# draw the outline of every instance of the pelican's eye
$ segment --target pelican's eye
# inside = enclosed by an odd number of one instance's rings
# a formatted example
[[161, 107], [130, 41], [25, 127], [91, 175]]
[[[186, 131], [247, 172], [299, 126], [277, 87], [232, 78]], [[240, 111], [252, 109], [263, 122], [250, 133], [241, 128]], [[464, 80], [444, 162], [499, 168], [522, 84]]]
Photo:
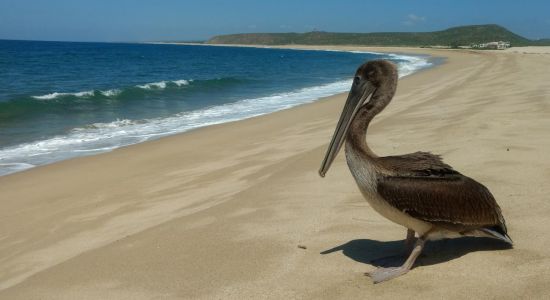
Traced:
[[359, 84], [359, 83], [361, 79], [359, 76], [355, 76], [354, 79], [353, 84], [355, 85]]

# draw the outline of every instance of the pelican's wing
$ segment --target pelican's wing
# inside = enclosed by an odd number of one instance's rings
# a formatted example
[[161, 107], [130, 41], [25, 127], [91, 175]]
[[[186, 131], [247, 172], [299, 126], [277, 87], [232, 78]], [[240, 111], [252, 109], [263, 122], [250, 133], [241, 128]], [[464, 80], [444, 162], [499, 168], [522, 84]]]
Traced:
[[441, 177], [459, 174], [459, 172], [455, 171], [452, 167], [444, 163], [439, 155], [435, 155], [428, 152], [416, 152], [414, 153], [394, 156], [380, 157], [380, 162], [388, 169], [401, 176], [410, 176], [433, 177]]
[[457, 173], [441, 176], [385, 176], [378, 179], [377, 186], [378, 193], [391, 205], [401, 211], [415, 218], [438, 225], [461, 230], [467, 230], [479, 228], [485, 228], [496, 230], [505, 236], [507, 231], [500, 208], [492, 195], [486, 187], [472, 179]]

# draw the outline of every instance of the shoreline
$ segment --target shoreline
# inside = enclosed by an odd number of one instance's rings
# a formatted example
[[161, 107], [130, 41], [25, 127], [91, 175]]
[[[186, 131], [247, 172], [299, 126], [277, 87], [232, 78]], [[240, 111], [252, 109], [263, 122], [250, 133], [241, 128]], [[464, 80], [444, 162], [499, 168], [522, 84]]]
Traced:
[[[77, 153], [68, 149], [62, 150], [64, 154], [53, 152], [53, 156], [59, 156], [53, 161], [47, 161], [43, 160], [37, 164], [34, 160], [22, 160], [16, 161], [13, 159], [0, 164], [4, 169], [0, 170], [0, 176], [4, 176], [63, 161], [86, 156], [97, 155], [112, 151], [116, 149], [154, 140], [176, 134], [180, 134], [203, 127], [212, 125], [212, 122], [208, 125], [199, 125], [185, 129], [178, 129], [172, 128], [171, 133], [167, 134], [156, 132], [152, 133], [153, 138], [148, 138], [144, 140], [127, 144], [114, 145], [108, 146], [109, 150], [87, 148]], [[311, 103], [323, 98], [333, 96], [340, 93], [331, 94], [337, 90], [332, 86], [337, 86], [345, 81], [340, 80], [332, 82], [321, 84], [314, 86], [282, 92], [253, 99], [256, 100], [282, 95], [292, 99], [293, 95], [305, 93], [309, 88], [308, 99], [288, 104], [291, 107], [281, 108], [273, 108], [266, 110], [253, 112], [249, 115], [236, 119], [229, 117], [225, 120], [213, 122], [216, 124], [222, 124], [264, 115], [272, 113], [282, 109], [288, 109], [300, 105]], [[407, 76], [421, 71], [425, 69], [435, 67], [443, 61], [442, 57], [434, 57], [427, 55], [420, 60], [414, 61], [419, 54], [395, 53], [389, 52], [372, 52], [374, 54], [380, 54], [389, 53], [395, 55], [396, 58], [408, 61], [406, 64], [405, 74], [401, 76]], [[48, 142], [53, 139], [57, 139], [57, 136], [51, 136], [46, 139], [22, 142], [22, 143], [8, 146], [2, 149], [8, 152], [1, 152], [9, 157], [22, 148], [35, 146], [37, 143]], [[305, 50], [312, 51], [316, 50], [325, 51], [322, 49], [302, 48], [298, 47], [294, 48], [285, 47], [291, 50]], [[330, 92], [323, 90], [323, 92], [313, 92], [310, 90], [322, 88], [327, 90], [330, 86]], [[354, 52], [345, 48], [341, 48], [335, 51]], [[61, 136], [61, 138], [70, 138], [70, 133]], [[198, 108], [197, 111], [208, 110], [208, 107]], [[86, 91], [71, 94], [86, 93], [92, 93], [95, 91]], [[247, 99], [242, 99], [233, 103], [237, 104]], [[193, 112], [193, 111], [181, 112], [176, 115]], [[119, 122], [119, 120], [105, 123], [110, 124]], [[169, 116], [164, 119], [177, 118], [173, 116]], [[144, 119], [148, 122], [157, 118], [151, 119]], [[181, 123], [182, 127], [186, 127], [185, 123]], [[121, 120], [132, 122], [134, 120]], [[27, 154], [32, 157], [34, 153]], [[48, 95], [58, 94], [54, 92]], [[365, 53], [372, 53], [369, 50]], [[35, 97], [44, 97], [42, 96], [32, 96]], [[224, 106], [231, 103], [221, 105]]]
[[428, 150], [443, 155], [447, 164], [487, 185], [496, 197], [508, 222], [510, 233], [516, 244], [514, 249], [506, 250], [493, 243], [485, 243], [474, 240], [433, 243], [419, 263], [410, 273], [391, 282], [373, 286], [362, 274], [374, 267], [369, 261], [390, 252], [399, 251], [405, 230], [377, 215], [361, 197], [340, 153], [326, 179], [318, 178], [317, 170], [345, 99], [345, 93], [261, 116], [212, 126], [117, 149], [111, 152], [68, 160], [0, 177], [0, 259], [0, 299], [50, 299], [67, 298], [96, 299], [101, 297], [142, 299], [159, 298], [346, 298], [382, 295], [389, 298], [410, 296], [422, 298], [505, 297], [541, 297], [549, 292], [545, 284], [550, 278], [550, 240], [544, 232], [550, 210], [545, 197], [550, 191], [543, 181], [550, 169], [550, 162], [543, 159], [550, 144], [545, 137], [550, 124], [546, 103], [550, 94], [545, 67], [550, 59], [547, 55], [439, 50], [431, 50], [448, 58], [445, 63], [401, 79], [394, 100], [369, 128], [369, 141], [377, 154], [388, 155]]

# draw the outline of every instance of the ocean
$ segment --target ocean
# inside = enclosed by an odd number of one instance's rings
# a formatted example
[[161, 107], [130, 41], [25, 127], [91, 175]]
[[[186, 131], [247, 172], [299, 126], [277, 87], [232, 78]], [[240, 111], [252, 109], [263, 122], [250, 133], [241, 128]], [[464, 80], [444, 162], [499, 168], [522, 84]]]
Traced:
[[96, 154], [129, 145], [205, 126], [244, 119], [292, 107], [348, 90], [355, 70], [363, 62], [374, 59], [389, 59], [398, 64], [401, 77], [433, 65], [429, 57], [420, 56], [352, 51], [299, 50], [191, 45], [14, 41], [0, 40], [0, 176], [41, 165], [79, 156]]

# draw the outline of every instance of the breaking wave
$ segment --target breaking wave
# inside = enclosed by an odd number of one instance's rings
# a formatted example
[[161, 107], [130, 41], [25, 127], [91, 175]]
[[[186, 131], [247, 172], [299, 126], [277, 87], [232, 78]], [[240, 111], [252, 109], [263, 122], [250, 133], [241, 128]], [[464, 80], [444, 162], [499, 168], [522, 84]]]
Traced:
[[137, 88], [149, 90], [154, 89], [164, 89], [171, 86], [180, 87], [185, 86], [190, 84], [194, 80], [179, 79], [181, 80], [155, 82], [136, 85], [125, 89], [117, 89], [119, 88], [104, 90], [92, 90], [76, 92], [54, 92], [47, 94], [35, 96], [31, 96], [32, 98], [40, 100], [49, 100], [61, 98], [65, 97], [84, 98], [88, 98], [100, 96], [109, 97], [115, 97], [125, 90], [128, 90], [133, 88]]
[[[201, 127], [244, 119], [269, 113], [314, 101], [320, 98], [347, 91], [351, 83], [351, 78], [321, 85], [302, 88], [287, 92], [274, 93], [268, 96], [244, 99], [238, 101], [181, 112], [165, 117], [135, 120], [125, 119], [118, 119], [112, 122], [96, 123], [68, 130], [66, 134], [7, 147], [0, 150], [0, 176], [25, 169], [77, 156], [88, 155], [109, 151], [124, 146]], [[195, 80], [185, 79], [138, 84], [129, 87], [100, 90], [88, 90], [74, 93], [56, 92], [32, 97], [23, 101], [7, 102], [7, 109], [21, 110], [40, 105], [42, 110], [45, 105], [70, 105], [74, 100], [124, 99], [126, 93], [157, 93], [194, 87], [209, 90], [213, 85], [241, 83], [237, 78], [218, 78], [206, 80]], [[427, 58], [405, 55], [375, 53], [387, 57], [397, 63], [401, 77], [431, 66]], [[10, 115], [2, 112], [4, 103], [0, 103], [0, 117]]]

